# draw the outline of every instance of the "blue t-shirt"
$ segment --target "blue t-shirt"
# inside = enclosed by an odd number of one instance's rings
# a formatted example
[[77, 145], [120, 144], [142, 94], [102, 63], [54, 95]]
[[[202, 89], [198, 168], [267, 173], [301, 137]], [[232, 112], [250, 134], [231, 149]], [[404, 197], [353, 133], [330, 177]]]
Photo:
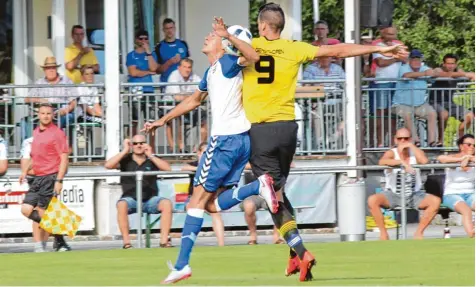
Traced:
[[[174, 40], [176, 41], [171, 42], [167, 42], [163, 40], [157, 45], [155, 51], [158, 56], [158, 63], [163, 64], [167, 61], [172, 58], [177, 54], [180, 54], [181, 59], [190, 57], [187, 43], [185, 41], [178, 39]], [[165, 71], [161, 74], [160, 81], [163, 82], [168, 82], [168, 78], [171, 73], [177, 69], [178, 63], [171, 66]]]
[[[144, 71], [149, 71], [148, 57], [146, 53], [138, 53], [135, 51], [133, 51], [127, 54], [126, 65], [127, 67], [134, 66], [139, 70]], [[139, 83], [137, 82], [146, 83], [153, 83], [152, 75], [147, 75], [143, 77], [133, 77], [129, 75], [128, 78], [128, 82], [133, 83]], [[150, 93], [154, 93], [154, 87], [150, 86], [143, 86], [143, 92]], [[157, 53], [152, 52], [152, 56], [157, 62], [158, 60]]]
[[[393, 105], [419, 106], [427, 102], [427, 81], [415, 79], [410, 81], [401, 81], [397, 82], [395, 95], [393, 99]], [[415, 72], [423, 72], [431, 68], [423, 64], [418, 71], [414, 71], [409, 64], [405, 64], [400, 67], [399, 72], [399, 78], [403, 78], [404, 73]]]

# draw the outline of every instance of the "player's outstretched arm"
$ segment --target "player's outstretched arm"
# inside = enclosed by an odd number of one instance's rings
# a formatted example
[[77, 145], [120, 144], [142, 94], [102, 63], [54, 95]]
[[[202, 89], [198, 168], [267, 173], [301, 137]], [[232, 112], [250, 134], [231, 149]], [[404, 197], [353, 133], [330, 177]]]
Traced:
[[202, 101], [205, 99], [209, 92], [199, 90], [197, 89], [192, 95], [188, 97], [184, 100], [168, 113], [158, 120], [152, 123], [148, 122], [144, 124], [144, 128], [140, 131], [148, 133], [153, 133], [157, 128], [163, 126], [168, 122], [195, 109], [200, 106]]
[[344, 43], [330, 46], [321, 46], [316, 53], [316, 57], [326, 57], [324, 56], [342, 58], [358, 56], [374, 53], [378, 53], [388, 57], [392, 57], [397, 59], [406, 60], [409, 54], [406, 46], [401, 45], [397, 45], [388, 47], [378, 46], [361, 45], [355, 44], [348, 44]]
[[239, 39], [233, 35], [229, 34], [224, 23], [223, 19], [215, 17], [215, 21], [212, 25], [214, 32], [219, 36], [228, 39], [234, 47], [238, 49], [242, 55], [239, 64], [245, 66], [259, 61], [259, 54], [254, 50], [252, 46], [245, 42]]

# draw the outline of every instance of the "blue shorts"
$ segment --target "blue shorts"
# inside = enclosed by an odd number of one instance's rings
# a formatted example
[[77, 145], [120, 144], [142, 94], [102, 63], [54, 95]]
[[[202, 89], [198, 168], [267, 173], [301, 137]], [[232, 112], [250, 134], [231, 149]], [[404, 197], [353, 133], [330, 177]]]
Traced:
[[[168, 199], [157, 196], [152, 196], [148, 201], [144, 202], [143, 201], [142, 210], [143, 213], [154, 214], [159, 214], [160, 212], [157, 207], [161, 200], [166, 200]], [[123, 197], [117, 202], [124, 201], [127, 203], [128, 209], [128, 214], [132, 214], [137, 212], [137, 200], [131, 197]]]
[[396, 83], [374, 83], [372, 82], [369, 86], [370, 89], [379, 89], [375, 90], [369, 91], [369, 113], [373, 115], [376, 110], [383, 109], [391, 109], [392, 99], [395, 92]]
[[207, 192], [215, 192], [221, 187], [228, 187], [237, 185], [241, 179], [241, 175], [245, 167], [249, 160], [251, 151], [249, 133], [247, 132], [235, 135], [217, 136], [211, 136], [206, 150], [202, 156], [194, 180], [194, 186], [202, 185]]
[[454, 212], [454, 209], [455, 205], [459, 202], [464, 202], [470, 207], [472, 207], [474, 203], [474, 193], [465, 193], [463, 194], [452, 194], [444, 195], [443, 198], [443, 205], [453, 210]]

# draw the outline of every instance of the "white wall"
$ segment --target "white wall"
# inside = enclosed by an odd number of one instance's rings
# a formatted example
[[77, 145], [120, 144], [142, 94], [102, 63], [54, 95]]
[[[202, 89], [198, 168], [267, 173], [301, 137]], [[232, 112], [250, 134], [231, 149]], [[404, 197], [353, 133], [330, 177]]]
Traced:
[[198, 1], [194, 0], [183, 0], [183, 9], [185, 27], [181, 29], [184, 33], [181, 37], [188, 43], [192, 58], [194, 61], [194, 72], [201, 76], [209, 65], [206, 57], [201, 53], [201, 49], [205, 36], [212, 30], [212, 21], [214, 16], [222, 16], [227, 25], [237, 24], [248, 28], [249, 22], [248, 18], [249, 10], [249, 5], [248, 1], [240, 0], [202, 0]]

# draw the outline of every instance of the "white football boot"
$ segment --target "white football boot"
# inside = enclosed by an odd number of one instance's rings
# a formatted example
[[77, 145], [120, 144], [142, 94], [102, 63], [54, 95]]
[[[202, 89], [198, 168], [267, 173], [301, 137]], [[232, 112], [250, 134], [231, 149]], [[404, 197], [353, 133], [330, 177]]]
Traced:
[[279, 204], [273, 186], [274, 181], [273, 180], [271, 176], [267, 174], [264, 174], [258, 178], [260, 185], [259, 196], [265, 200], [271, 213], [275, 214], [276, 213], [278, 212]]
[[167, 263], [171, 272], [169, 274], [161, 283], [162, 284], [168, 284], [175, 283], [188, 278], [191, 277], [192, 273], [191, 266], [187, 265], [183, 268], [180, 270], [176, 270], [175, 268], [170, 261]]

